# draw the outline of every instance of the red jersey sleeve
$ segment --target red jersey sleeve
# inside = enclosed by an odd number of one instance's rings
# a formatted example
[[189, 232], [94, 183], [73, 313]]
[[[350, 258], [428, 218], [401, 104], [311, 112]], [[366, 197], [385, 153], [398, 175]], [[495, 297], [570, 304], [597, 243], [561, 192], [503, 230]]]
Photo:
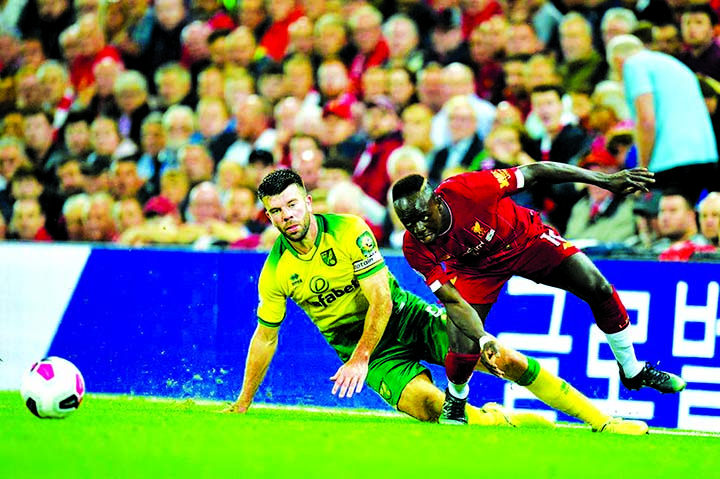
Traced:
[[406, 231], [403, 240], [403, 253], [410, 266], [421, 275], [433, 293], [439, 289], [441, 285], [450, 281], [451, 277], [447, 275], [444, 269], [433, 253], [427, 249], [424, 245], [415, 239], [410, 233]]
[[513, 168], [489, 170], [465, 173], [450, 178], [438, 188], [438, 192], [445, 190], [447, 186], [474, 202], [485, 202], [490, 198], [494, 197], [498, 198], [511, 196], [516, 193], [524, 187], [524, 176], [519, 168], [513, 166]]

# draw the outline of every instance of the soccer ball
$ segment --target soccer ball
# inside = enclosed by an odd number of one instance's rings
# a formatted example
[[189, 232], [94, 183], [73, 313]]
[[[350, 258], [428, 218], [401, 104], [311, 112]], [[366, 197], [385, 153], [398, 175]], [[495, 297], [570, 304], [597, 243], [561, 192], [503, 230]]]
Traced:
[[23, 378], [21, 386], [21, 395], [28, 409], [36, 416], [42, 418], [63, 418], [73, 413], [81, 404], [85, 390], [84, 380], [78, 368], [68, 360], [59, 357], [53, 356], [41, 360], [35, 363]]

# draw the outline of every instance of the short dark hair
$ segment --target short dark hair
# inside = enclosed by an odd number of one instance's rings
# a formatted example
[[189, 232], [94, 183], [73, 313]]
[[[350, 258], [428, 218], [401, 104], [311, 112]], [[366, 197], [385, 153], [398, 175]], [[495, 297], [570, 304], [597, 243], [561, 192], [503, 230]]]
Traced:
[[694, 3], [689, 5], [682, 10], [682, 14], [705, 14], [708, 18], [713, 26], [718, 25], [718, 15], [712, 7], [707, 3]]
[[294, 184], [298, 185], [300, 188], [305, 189], [304, 183], [300, 175], [294, 170], [287, 168], [281, 168], [273, 171], [265, 176], [258, 187], [257, 194], [260, 200], [269, 196], [274, 196], [282, 193], [285, 189]]
[[392, 188], [392, 195], [393, 201], [410, 196], [421, 191], [426, 181], [422, 175], [417, 174], [413, 174], [402, 178], [395, 183]]
[[549, 83], [551, 84], [541, 84], [534, 87], [531, 92], [531, 95], [537, 93], [551, 92], [553, 91], [557, 93], [558, 97], [562, 99], [565, 93], [564, 88], [559, 84]]

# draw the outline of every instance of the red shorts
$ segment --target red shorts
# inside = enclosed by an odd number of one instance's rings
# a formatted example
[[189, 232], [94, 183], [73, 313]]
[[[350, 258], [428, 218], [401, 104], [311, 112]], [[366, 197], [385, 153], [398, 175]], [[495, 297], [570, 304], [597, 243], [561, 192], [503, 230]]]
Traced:
[[545, 225], [546, 231], [542, 234], [530, 239], [525, 245], [508, 257], [480, 268], [454, 268], [447, 271], [449, 275], [457, 275], [454, 285], [465, 299], [471, 304], [491, 304], [495, 303], [503, 287], [512, 276], [520, 276], [540, 283], [548, 275], [567, 258], [581, 251], [562, 237], [555, 228]]

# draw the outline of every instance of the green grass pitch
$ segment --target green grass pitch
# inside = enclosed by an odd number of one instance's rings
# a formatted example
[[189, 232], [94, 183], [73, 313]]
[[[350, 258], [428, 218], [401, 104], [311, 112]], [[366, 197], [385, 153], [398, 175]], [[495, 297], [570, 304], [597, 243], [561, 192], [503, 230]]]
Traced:
[[719, 434], [698, 434], [653, 428], [648, 436], [636, 437], [596, 434], [583, 427], [559, 427], [553, 430], [488, 427], [459, 427], [420, 423], [402, 415], [365, 411], [326, 409], [305, 410], [298, 408], [257, 406], [246, 415], [220, 414], [224, 403], [163, 400], [137, 397], [87, 395], [78, 411], [64, 420], [40, 420], [27, 411], [18, 392], [0, 392], [0, 424], [4, 435], [0, 444], [0, 478], [142, 478], [339, 478], [514, 478], [673, 478], [718, 477]]

